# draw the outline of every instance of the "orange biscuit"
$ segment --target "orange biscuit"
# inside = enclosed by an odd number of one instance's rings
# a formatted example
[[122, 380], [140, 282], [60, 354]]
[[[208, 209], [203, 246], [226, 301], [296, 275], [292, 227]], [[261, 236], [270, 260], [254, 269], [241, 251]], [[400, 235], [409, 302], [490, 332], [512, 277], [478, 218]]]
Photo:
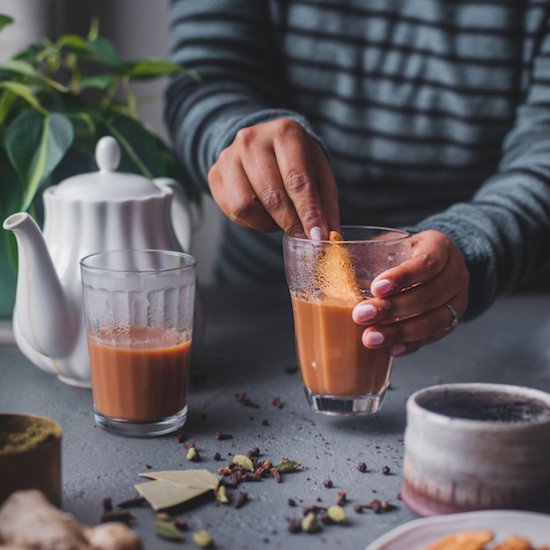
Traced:
[[467, 532], [461, 532], [450, 535], [439, 541], [427, 547], [426, 550], [482, 550], [494, 537], [493, 532], [489, 531], [471, 531]]

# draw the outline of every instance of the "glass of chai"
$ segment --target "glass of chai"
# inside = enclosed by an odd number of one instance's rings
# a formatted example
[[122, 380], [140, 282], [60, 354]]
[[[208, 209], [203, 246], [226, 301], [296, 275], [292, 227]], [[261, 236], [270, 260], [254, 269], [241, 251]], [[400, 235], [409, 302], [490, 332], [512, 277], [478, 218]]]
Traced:
[[388, 349], [367, 349], [360, 340], [365, 327], [356, 324], [352, 319], [352, 310], [356, 304], [371, 297], [370, 284], [376, 276], [410, 258], [411, 252], [411, 234], [398, 229], [364, 226], [342, 226], [341, 233], [331, 232], [329, 240], [321, 241], [284, 236], [285, 271], [292, 303], [298, 362], [308, 401], [315, 412], [332, 415], [367, 415], [378, 411], [389, 384], [392, 360]]
[[178, 429], [185, 424], [187, 414], [187, 399], [191, 349], [195, 292], [195, 258], [185, 253], [157, 250], [120, 250], [95, 254], [83, 258], [81, 264], [84, 304], [88, 340], [95, 418], [97, 425], [122, 435], [142, 437], [162, 435]]

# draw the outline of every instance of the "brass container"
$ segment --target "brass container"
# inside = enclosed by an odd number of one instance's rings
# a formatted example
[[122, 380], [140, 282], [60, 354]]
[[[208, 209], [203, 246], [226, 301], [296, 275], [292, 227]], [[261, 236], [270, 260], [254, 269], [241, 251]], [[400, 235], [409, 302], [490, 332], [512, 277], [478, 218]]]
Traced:
[[39, 489], [54, 505], [61, 505], [61, 441], [62, 431], [59, 424], [47, 418], [35, 416], [18, 414], [0, 414], [0, 504], [12, 493], [18, 490], [29, 489]]

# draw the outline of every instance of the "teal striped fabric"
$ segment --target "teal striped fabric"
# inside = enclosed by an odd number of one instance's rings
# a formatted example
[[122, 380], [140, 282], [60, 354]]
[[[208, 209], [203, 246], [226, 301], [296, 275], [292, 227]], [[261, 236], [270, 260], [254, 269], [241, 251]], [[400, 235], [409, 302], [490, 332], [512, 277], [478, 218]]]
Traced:
[[[167, 91], [166, 119], [180, 157], [196, 182], [206, 189], [209, 169], [240, 128], [281, 117], [293, 118], [324, 145], [338, 180], [343, 223], [405, 226], [417, 231], [430, 228], [445, 232], [464, 253], [472, 278], [468, 316], [482, 312], [499, 293], [520, 287], [548, 267], [550, 252], [550, 1], [535, 0], [173, 0], [171, 11], [172, 59], [201, 73], [200, 82], [181, 75], [172, 81]], [[218, 274], [220, 281], [239, 284], [284, 282], [280, 234], [265, 235], [240, 228], [228, 221], [220, 254]]]

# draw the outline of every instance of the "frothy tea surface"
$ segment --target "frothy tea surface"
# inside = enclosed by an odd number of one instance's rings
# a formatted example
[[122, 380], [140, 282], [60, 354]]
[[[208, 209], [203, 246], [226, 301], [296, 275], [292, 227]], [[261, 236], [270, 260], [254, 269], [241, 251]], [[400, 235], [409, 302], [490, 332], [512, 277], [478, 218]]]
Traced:
[[134, 421], [155, 421], [177, 414], [186, 406], [188, 377], [191, 351], [191, 341], [180, 342], [181, 336], [172, 331], [157, 331], [144, 327], [133, 327], [128, 331], [104, 331], [96, 338], [89, 338], [88, 342], [90, 357], [94, 405], [97, 411], [108, 417]]
[[427, 396], [419, 400], [419, 404], [426, 410], [452, 418], [482, 421], [500, 422], [504, 423], [527, 422], [550, 420], [550, 406], [543, 402], [533, 399], [529, 399], [523, 396], [496, 392], [485, 392], [481, 393], [452, 391], [454, 392], [446, 392], [436, 396]]

